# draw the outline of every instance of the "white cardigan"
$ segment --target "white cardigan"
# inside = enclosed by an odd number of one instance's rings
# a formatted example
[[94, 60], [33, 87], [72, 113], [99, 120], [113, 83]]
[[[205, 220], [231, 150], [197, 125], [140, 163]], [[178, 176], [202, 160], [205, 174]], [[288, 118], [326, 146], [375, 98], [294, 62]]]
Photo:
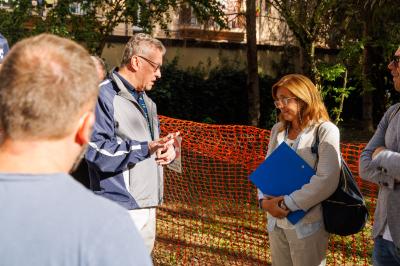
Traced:
[[[319, 159], [317, 167], [316, 175], [312, 176], [309, 183], [305, 185], [300, 189], [295, 191], [289, 195], [298, 208], [308, 212], [304, 218], [299, 222], [299, 226], [322, 221], [322, 208], [320, 203], [331, 195], [337, 187], [339, 180], [341, 162], [340, 157], [340, 136], [339, 129], [332, 122], [323, 122], [319, 129], [320, 143], [318, 149], [319, 155]], [[316, 131], [318, 125], [313, 125], [303, 130], [299, 135], [301, 138], [298, 144], [296, 152], [301, 157], [313, 168], [316, 161], [316, 155], [311, 152], [311, 148], [315, 141]], [[266, 157], [268, 157], [280, 143], [284, 141], [285, 135], [285, 130], [278, 131], [283, 125], [279, 122], [272, 127], [270, 140]], [[294, 210], [293, 206], [287, 206]]]

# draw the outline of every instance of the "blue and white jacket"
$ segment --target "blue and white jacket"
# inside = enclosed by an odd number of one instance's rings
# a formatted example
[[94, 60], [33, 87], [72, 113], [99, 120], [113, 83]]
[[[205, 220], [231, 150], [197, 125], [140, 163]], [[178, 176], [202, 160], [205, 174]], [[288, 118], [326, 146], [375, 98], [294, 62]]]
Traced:
[[[118, 203], [128, 209], [134, 209], [160, 206], [163, 196], [163, 168], [155, 163], [155, 154], [149, 155], [148, 142], [159, 138], [159, 123], [155, 103], [144, 93], [143, 97], [147, 108], [150, 123], [148, 123], [143, 110], [124, 83], [116, 73], [112, 72], [109, 79], [105, 80], [100, 86], [99, 96], [95, 111], [96, 119], [91, 139], [85, 157], [89, 169], [90, 187], [96, 194], [101, 195]], [[149, 124], [154, 134], [152, 139]]]

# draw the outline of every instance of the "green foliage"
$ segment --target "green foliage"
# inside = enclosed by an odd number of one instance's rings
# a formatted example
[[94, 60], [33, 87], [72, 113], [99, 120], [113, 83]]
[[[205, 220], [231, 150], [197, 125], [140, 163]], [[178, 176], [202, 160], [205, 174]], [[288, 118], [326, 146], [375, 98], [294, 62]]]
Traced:
[[[303, 67], [303, 73], [309, 74], [318, 84], [325, 84], [327, 80], [319, 80], [320, 76], [318, 71], [313, 71], [314, 67], [320, 68], [318, 58], [313, 56], [313, 44], [320, 42], [331, 48], [337, 48], [341, 50], [336, 63], [340, 63], [346, 67], [349, 81], [358, 93], [357, 98], [350, 95], [348, 99], [356, 103], [348, 108], [355, 113], [359, 113], [358, 120], [362, 116], [369, 119], [370, 113], [374, 114], [376, 121], [381, 117], [388, 105], [398, 100], [397, 96], [389, 91], [393, 86], [387, 70], [387, 66], [390, 57], [400, 44], [400, 15], [399, 17], [400, 7], [398, 0], [350, 0], [346, 1], [328, 0], [321, 1], [317, 0], [270, 0], [286, 22], [301, 46], [306, 63]], [[372, 104], [368, 100], [369, 94], [373, 100]], [[336, 88], [343, 87], [343, 85], [334, 84]], [[339, 77], [337, 83], [342, 81], [344, 77]], [[369, 110], [373, 104], [374, 111]], [[360, 100], [365, 97], [365, 101]]]
[[30, 19], [31, 13], [31, 0], [22, 0], [20, 1], [11, 1], [10, 10], [6, 9], [0, 9], [0, 32], [7, 38], [10, 45], [25, 37], [30, 35], [29, 31], [26, 26], [27, 21]]
[[[345, 63], [349, 70], [349, 76], [357, 79], [359, 92], [362, 96], [371, 95], [373, 102], [368, 101], [358, 102], [358, 109], [366, 110], [367, 118], [369, 113], [373, 113], [376, 123], [380, 119], [389, 104], [397, 100], [393, 93], [390, 93], [393, 87], [387, 67], [390, 57], [397, 48], [400, 42], [400, 29], [398, 26], [400, 22], [400, 18], [398, 15], [400, 11], [400, 6], [398, 0], [350, 0], [348, 1], [340, 1], [336, 7], [338, 11], [333, 19], [335, 21], [336, 32], [340, 32], [337, 38], [337, 43], [342, 46], [346, 46], [349, 43], [354, 43], [355, 54], [359, 56]], [[351, 64], [356, 65], [350, 67]], [[373, 107], [373, 111], [369, 110]]]
[[284, 19], [297, 41], [298, 41], [304, 58], [302, 64], [303, 73], [310, 76], [311, 80], [318, 81], [317, 64], [315, 56], [315, 49], [316, 43], [320, 40], [326, 40], [330, 39], [331, 28], [334, 26], [331, 19], [335, 14], [338, 0], [293, 0], [289, 1], [285, 0], [271, 0], [271, 4], [276, 8], [279, 13]]
[[[339, 124], [343, 120], [342, 116], [344, 109], [344, 103], [345, 99], [348, 99], [353, 92], [357, 91], [357, 86], [360, 93], [369, 84], [362, 74], [362, 60], [364, 45], [364, 41], [350, 41], [343, 44], [340, 51], [336, 57], [335, 63], [331, 63], [319, 62], [317, 67], [320, 78], [320, 82], [318, 85], [321, 90], [321, 93], [328, 108], [331, 117], [336, 124]], [[352, 84], [349, 86], [349, 82]]]
[[[174, 0], [154, 0], [150, 1], [144, 0], [69, 0], [57, 1], [56, 5], [50, 8], [45, 5], [32, 6], [32, 1], [24, 0], [17, 0], [12, 2], [11, 10], [0, 9], [0, 31], [14, 42], [25, 36], [46, 32], [55, 34], [73, 39], [84, 44], [93, 53], [101, 54], [106, 42], [107, 37], [111, 35], [116, 26], [122, 23], [132, 24], [142, 28], [144, 32], [151, 32], [157, 24], [167, 31], [167, 26], [170, 21], [170, 10], [178, 11], [181, 5], [188, 5], [192, 7], [200, 22], [206, 22], [211, 20], [223, 29], [227, 26], [226, 17], [222, 9], [222, 4], [217, 0], [186, 0], [182, 1]], [[80, 6], [80, 13], [72, 12], [75, 6]], [[28, 28], [32, 30], [25, 30]]]
[[[344, 100], [349, 97], [350, 93], [355, 90], [355, 87], [350, 86], [349, 88], [347, 85], [347, 75], [348, 71], [346, 67], [342, 64], [338, 63], [334, 65], [330, 65], [321, 63], [318, 67], [318, 72], [321, 77], [323, 82], [321, 88], [321, 93], [324, 99], [329, 97], [333, 99], [334, 105], [330, 108], [330, 115], [333, 119], [336, 125], [337, 124], [342, 121], [341, 115], [343, 111]], [[342, 86], [337, 86], [337, 82], [339, 79], [343, 79]]]
[[201, 112], [203, 111], [206, 94], [206, 87], [204, 76], [204, 70], [200, 67], [194, 68], [184, 71], [178, 68], [178, 60], [176, 57], [173, 61], [164, 65], [162, 70], [163, 78], [158, 81], [153, 89], [149, 93], [150, 95], [157, 104], [159, 113], [165, 115], [178, 118], [197, 121], [201, 121], [209, 117], [206, 112]]
[[[163, 78], [159, 80], [153, 89], [149, 94], [157, 104], [159, 113], [163, 115], [200, 122], [223, 124], [248, 124], [248, 108], [246, 84], [246, 70], [231, 62], [222, 59], [224, 63], [219, 66], [209, 69], [200, 64], [196, 67], [185, 70], [178, 69], [178, 58], [176, 57], [173, 61], [163, 65]], [[271, 114], [274, 109], [270, 94], [270, 90], [272, 83], [272, 79], [266, 76], [260, 79], [261, 88], [262, 114], [263, 122], [261, 126], [270, 125]]]
[[319, 69], [318, 68], [321, 77], [325, 80], [330, 82], [334, 81], [338, 78], [342, 76], [342, 74], [346, 72], [346, 69], [344, 65], [340, 64], [330, 65], [324, 64], [320, 64]]

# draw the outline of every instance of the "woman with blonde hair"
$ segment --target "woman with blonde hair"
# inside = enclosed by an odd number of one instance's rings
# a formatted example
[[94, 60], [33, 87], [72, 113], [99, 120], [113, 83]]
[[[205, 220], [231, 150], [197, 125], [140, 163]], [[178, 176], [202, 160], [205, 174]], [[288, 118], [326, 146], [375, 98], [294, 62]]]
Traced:
[[[321, 202], [329, 197], [336, 190], [339, 180], [340, 166], [340, 137], [338, 128], [329, 121], [329, 117], [319, 92], [315, 86], [307, 77], [297, 74], [283, 76], [272, 88], [272, 94], [276, 108], [279, 109], [279, 122], [274, 125], [271, 131], [270, 140], [268, 148], [267, 157], [284, 141], [301, 157], [312, 167], [316, 166], [316, 174], [312, 176], [309, 183], [288, 195], [282, 195], [278, 197], [271, 197], [259, 191], [260, 207], [267, 212], [268, 223], [267, 227], [269, 235], [273, 266], [284, 266], [288, 265], [307, 266], [325, 265], [329, 234], [325, 231], [323, 222]], [[286, 218], [289, 213], [297, 210], [303, 210], [307, 212], [305, 216], [293, 226]], [[318, 148], [319, 161], [311, 150], [318, 132], [320, 140]]]

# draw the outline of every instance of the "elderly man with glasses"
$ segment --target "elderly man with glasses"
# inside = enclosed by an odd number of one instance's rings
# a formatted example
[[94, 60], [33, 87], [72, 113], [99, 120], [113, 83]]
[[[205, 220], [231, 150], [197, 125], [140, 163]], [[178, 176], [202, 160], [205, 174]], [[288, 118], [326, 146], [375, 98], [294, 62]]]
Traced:
[[[361, 154], [360, 163], [360, 175], [364, 179], [379, 185], [379, 191], [375, 215], [373, 230], [374, 245], [373, 256], [373, 264], [376, 266], [385, 266], [400, 265], [400, 213], [399, 209], [400, 203], [400, 133], [400, 116], [399, 112], [400, 108], [400, 102], [389, 108], [381, 120], [374, 135], [369, 142]], [[393, 78], [394, 87], [397, 92], [400, 92], [400, 68], [399, 64], [400, 54], [400, 49], [399, 47], [388, 66]]]
[[89, 169], [90, 187], [94, 192], [118, 203], [126, 208], [141, 234], [150, 252], [152, 251], [154, 245], [156, 229], [156, 207], [162, 203], [163, 195], [163, 165], [169, 164], [176, 156], [173, 144], [175, 137], [180, 133], [171, 133], [159, 140], [159, 123], [156, 105], [146, 94], [153, 86], [156, 80], [161, 78], [161, 67], [166, 49], [161, 42], [144, 33], [140, 33], [133, 36], [126, 45], [120, 68], [113, 69], [108, 79], [100, 84], [100, 92], [96, 110], [96, 120], [93, 133], [85, 157]]

